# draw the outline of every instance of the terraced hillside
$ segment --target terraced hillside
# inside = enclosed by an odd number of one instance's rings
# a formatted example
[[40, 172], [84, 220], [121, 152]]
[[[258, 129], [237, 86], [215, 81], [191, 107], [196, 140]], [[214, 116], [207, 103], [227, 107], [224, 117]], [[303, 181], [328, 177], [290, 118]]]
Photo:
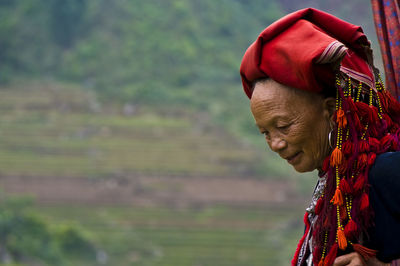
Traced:
[[[1, 174], [5, 176], [38, 176], [94, 177], [92, 178], [123, 176], [132, 174], [190, 176], [196, 175], [207, 176], [266, 176], [261, 171], [267, 168], [262, 164], [269, 166], [263, 149], [256, 149], [245, 143], [237, 140], [211, 123], [205, 115], [171, 110], [167, 113], [129, 105], [121, 106], [100, 106], [93, 94], [65, 85], [51, 84], [38, 84], [27, 87], [0, 88], [0, 109], [2, 113], [0, 120], [0, 130], [2, 138], [0, 140], [0, 164]], [[272, 168], [273, 174], [282, 173], [278, 167]]]
[[30, 194], [37, 198], [36, 212], [42, 214], [50, 223], [74, 223], [84, 228], [98, 248], [98, 255], [94, 265], [284, 265], [289, 260], [297, 238], [302, 229], [301, 214], [306, 202], [300, 189], [312, 190], [312, 180], [306, 181], [305, 177], [283, 177], [294, 173], [275, 163], [277, 159], [266, 153], [262, 139], [256, 147], [257, 140], [240, 140], [212, 123], [206, 115], [170, 108], [166, 111], [148, 109], [144, 106], [127, 105], [123, 106], [100, 104], [93, 93], [69, 85], [50, 83], [32, 83], [0, 88], [0, 185], [5, 194], [20, 195]]

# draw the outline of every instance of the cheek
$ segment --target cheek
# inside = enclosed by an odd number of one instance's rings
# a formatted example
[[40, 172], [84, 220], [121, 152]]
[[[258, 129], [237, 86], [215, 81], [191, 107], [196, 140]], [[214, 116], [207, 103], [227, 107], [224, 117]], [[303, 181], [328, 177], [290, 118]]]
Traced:
[[328, 154], [329, 148], [328, 137], [329, 131], [329, 127], [328, 123], [324, 121], [320, 121], [320, 123], [319, 123], [314, 126], [314, 130], [311, 132], [309, 140], [309, 148], [311, 155], [314, 159], [314, 160], [319, 161], [323, 160]]
[[305, 146], [309, 146], [311, 141], [309, 140], [313, 138], [315, 134], [313, 126], [303, 122], [298, 122], [300, 123], [295, 124], [290, 131], [290, 133], [288, 136], [289, 142], [292, 144], [300, 145], [304, 144]]
[[[299, 145], [303, 150], [305, 152], [310, 155], [315, 159], [320, 159], [320, 157], [324, 155], [327, 149], [325, 146], [329, 143], [327, 142], [329, 130], [329, 125], [325, 121], [320, 118], [316, 119], [316, 118], [304, 122], [300, 122], [291, 130], [290, 135], [287, 139], [290, 139], [290, 143], [294, 145]], [[314, 122], [319, 121], [318, 124]]]

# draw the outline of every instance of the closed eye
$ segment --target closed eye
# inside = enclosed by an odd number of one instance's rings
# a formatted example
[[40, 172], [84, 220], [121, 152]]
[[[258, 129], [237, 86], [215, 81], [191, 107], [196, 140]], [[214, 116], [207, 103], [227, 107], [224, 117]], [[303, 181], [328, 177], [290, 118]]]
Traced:
[[289, 127], [290, 129], [291, 124], [285, 124], [287, 125], [277, 126], [277, 128], [278, 130], [283, 133], [288, 133]]

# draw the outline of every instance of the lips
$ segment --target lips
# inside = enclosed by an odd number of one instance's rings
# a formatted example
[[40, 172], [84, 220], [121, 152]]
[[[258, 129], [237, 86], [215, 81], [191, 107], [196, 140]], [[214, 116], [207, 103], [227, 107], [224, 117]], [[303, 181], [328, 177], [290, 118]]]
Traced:
[[294, 154], [294, 155], [286, 157], [285, 159], [289, 162], [287, 163], [293, 164], [295, 161], [299, 156], [301, 152], [298, 152]]

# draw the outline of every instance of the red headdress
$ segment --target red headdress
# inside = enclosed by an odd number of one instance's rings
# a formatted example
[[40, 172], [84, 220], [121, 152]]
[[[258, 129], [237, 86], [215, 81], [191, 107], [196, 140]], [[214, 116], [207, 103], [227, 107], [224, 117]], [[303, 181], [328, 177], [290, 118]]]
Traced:
[[[240, 72], [245, 93], [251, 98], [254, 82], [263, 78], [270, 78], [282, 84], [302, 90], [329, 95], [336, 95], [336, 112], [334, 116], [336, 123], [334, 131], [336, 145], [330, 155], [325, 160], [323, 169], [327, 176], [324, 192], [317, 204], [315, 211], [318, 217], [313, 229], [313, 259], [315, 265], [331, 265], [340, 250], [345, 251], [355, 250], [366, 258], [375, 255], [375, 251], [362, 246], [362, 239], [366, 237], [368, 229], [371, 225], [372, 211], [369, 204], [368, 172], [377, 155], [389, 151], [400, 150], [399, 134], [400, 136], [400, 106], [385, 89], [377, 69], [373, 67], [371, 45], [360, 27], [351, 24], [316, 9], [308, 8], [290, 14], [277, 21], [265, 29], [247, 50], [242, 61]], [[299, 250], [305, 237], [300, 242], [292, 264], [297, 265]], [[310, 229], [307, 225], [306, 233]]]

